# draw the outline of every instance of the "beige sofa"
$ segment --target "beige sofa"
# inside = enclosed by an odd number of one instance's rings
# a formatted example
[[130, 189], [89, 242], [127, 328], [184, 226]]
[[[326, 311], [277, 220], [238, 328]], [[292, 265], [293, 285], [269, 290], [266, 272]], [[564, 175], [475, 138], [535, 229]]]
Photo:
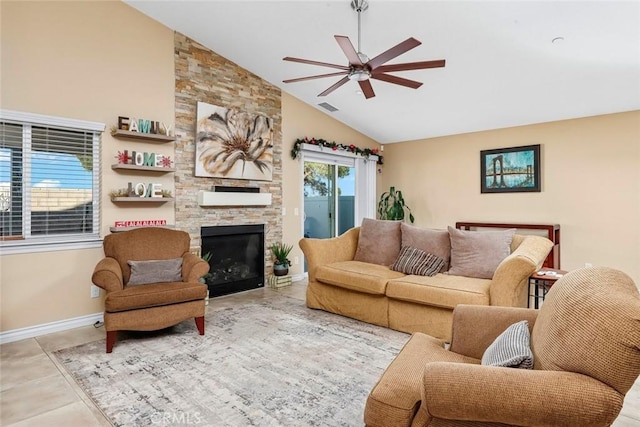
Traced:
[[[299, 243], [307, 260], [309, 280], [305, 302], [309, 308], [319, 309], [408, 333], [421, 332], [446, 340], [450, 339], [453, 309], [459, 304], [527, 307], [529, 276], [540, 267], [553, 246], [551, 241], [543, 237], [512, 234], [507, 256], [499, 264], [490, 278], [480, 278], [449, 274], [455, 270], [460, 270], [448, 253], [451, 249], [447, 232], [442, 230], [424, 230], [425, 234], [415, 227], [397, 223], [393, 225], [386, 221], [365, 220], [362, 227], [356, 227], [335, 238], [327, 239], [303, 238]], [[432, 276], [422, 276], [394, 271], [389, 267], [400, 251], [400, 247], [408, 244], [423, 247], [447, 260], [445, 271]], [[379, 236], [369, 236], [366, 243], [361, 238], [361, 230], [383, 229]], [[376, 260], [380, 263], [363, 262], [363, 252], [378, 252]]]

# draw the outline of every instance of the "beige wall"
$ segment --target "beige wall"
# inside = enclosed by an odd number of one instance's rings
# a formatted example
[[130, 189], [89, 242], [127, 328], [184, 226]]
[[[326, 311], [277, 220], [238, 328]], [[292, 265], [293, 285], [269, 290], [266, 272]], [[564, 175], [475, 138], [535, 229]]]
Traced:
[[[166, 219], [168, 223], [174, 223], [174, 210], [172, 204], [142, 208], [118, 207], [109, 201], [108, 191], [126, 187], [128, 181], [141, 182], [161, 182], [166, 189], [173, 189], [173, 176], [120, 175], [110, 169], [117, 151], [126, 149], [156, 152], [173, 156], [173, 144], [148, 144], [116, 140], [109, 135], [109, 128], [116, 124], [119, 115], [163, 121], [174, 125], [174, 107], [173, 32], [120, 2], [4, 2], [0, 3], [1, 35], [1, 108], [105, 123], [107, 130], [103, 136], [102, 159], [102, 235], [107, 234], [115, 220], [152, 219]], [[91, 274], [96, 263], [103, 255], [102, 248], [4, 256], [0, 257], [0, 330], [4, 331], [101, 312], [103, 308], [102, 299], [90, 299]]]
[[[562, 266], [571, 269], [588, 262], [620, 268], [640, 283], [640, 124], [640, 112], [637, 112], [387, 145], [382, 176], [378, 175], [379, 193], [393, 183], [403, 190], [420, 226], [444, 227], [458, 220], [556, 222], [562, 224]], [[172, 203], [154, 208], [118, 207], [109, 201], [108, 191], [126, 186], [128, 180], [148, 180], [146, 175], [122, 175], [110, 170], [117, 150], [141, 148], [140, 143], [115, 140], [107, 133], [120, 114], [174, 123], [174, 47], [172, 31], [119, 2], [4, 2], [0, 3], [1, 35], [1, 108], [101, 122], [107, 124], [102, 153], [102, 235], [115, 220], [156, 219], [176, 220]], [[102, 299], [89, 299], [90, 272], [104, 253], [99, 249], [51, 252], [25, 255], [5, 255], [0, 258], [0, 332], [100, 312], [103, 308]], [[297, 242], [302, 235], [302, 217], [293, 215], [294, 208], [302, 209], [301, 161], [291, 159], [289, 153], [295, 139], [306, 136], [375, 148], [376, 142], [284, 92], [282, 96], [283, 175], [284, 241], [296, 245], [292, 257], [302, 258]], [[479, 194], [479, 151], [483, 149], [542, 143], [543, 193], [528, 194]], [[172, 156], [174, 144], [154, 145], [154, 151]], [[170, 189], [174, 188], [172, 175], [152, 179]], [[292, 267], [291, 274], [302, 274], [300, 263]]]
[[[393, 184], [402, 190], [408, 205], [412, 208], [419, 226], [442, 228], [460, 221], [540, 223], [557, 223], [561, 225], [561, 267], [569, 270], [582, 267], [587, 263], [617, 268], [627, 273], [640, 285], [640, 111], [601, 116], [393, 144], [385, 145], [385, 166], [379, 191]], [[531, 144], [541, 144], [542, 193], [480, 194], [480, 150]]]
[[[307, 137], [319, 138], [346, 144], [353, 144], [362, 148], [379, 148], [380, 146], [373, 140], [345, 125], [326, 114], [288, 94], [283, 91], [282, 96], [283, 167], [283, 206], [287, 212], [283, 219], [283, 241], [294, 246], [292, 257], [298, 257], [300, 263], [293, 266], [290, 270], [293, 275], [302, 274], [302, 253], [298, 246], [298, 242], [303, 234], [302, 214], [303, 198], [302, 164], [299, 159], [293, 160], [289, 153], [296, 139]], [[294, 211], [297, 207], [299, 215], [295, 216]]]

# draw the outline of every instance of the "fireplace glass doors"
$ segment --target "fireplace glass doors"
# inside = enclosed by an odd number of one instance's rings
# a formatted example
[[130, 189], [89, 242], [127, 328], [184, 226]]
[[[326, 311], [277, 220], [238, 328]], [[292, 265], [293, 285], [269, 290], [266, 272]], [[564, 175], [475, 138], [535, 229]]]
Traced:
[[264, 233], [264, 224], [258, 225], [218, 226], [201, 227], [201, 254], [211, 253], [211, 257], [209, 261], [210, 270], [205, 282], [209, 289], [209, 296], [213, 297], [263, 287], [265, 282], [264, 277], [265, 264]]

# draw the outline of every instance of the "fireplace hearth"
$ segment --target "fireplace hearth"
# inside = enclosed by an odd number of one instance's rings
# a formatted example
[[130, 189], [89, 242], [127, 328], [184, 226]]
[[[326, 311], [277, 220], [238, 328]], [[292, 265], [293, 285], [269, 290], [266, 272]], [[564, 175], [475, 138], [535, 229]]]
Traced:
[[201, 254], [211, 253], [209, 275], [206, 279], [210, 297], [214, 297], [264, 287], [265, 254], [264, 241], [264, 224], [257, 225], [237, 225], [201, 227]]

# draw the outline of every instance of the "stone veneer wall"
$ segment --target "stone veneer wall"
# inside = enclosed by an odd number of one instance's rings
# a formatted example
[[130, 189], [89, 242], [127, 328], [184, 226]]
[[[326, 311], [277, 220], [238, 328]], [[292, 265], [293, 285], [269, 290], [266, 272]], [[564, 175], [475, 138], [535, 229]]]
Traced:
[[[282, 240], [282, 171], [281, 90], [185, 36], [175, 32], [175, 109], [176, 113], [175, 128], [176, 139], [175, 156], [175, 222], [177, 228], [189, 232], [192, 239], [192, 248], [200, 248], [200, 226], [259, 224], [265, 224], [265, 247]], [[265, 114], [274, 120], [273, 181], [259, 181], [195, 177], [195, 145], [196, 105], [198, 101], [225, 107], [238, 107], [248, 112]], [[198, 190], [211, 190], [216, 185], [243, 187], [259, 187], [261, 192], [272, 192], [272, 205], [265, 207], [200, 207], [197, 202]], [[266, 250], [265, 259], [266, 273], [271, 272], [272, 262]]]

